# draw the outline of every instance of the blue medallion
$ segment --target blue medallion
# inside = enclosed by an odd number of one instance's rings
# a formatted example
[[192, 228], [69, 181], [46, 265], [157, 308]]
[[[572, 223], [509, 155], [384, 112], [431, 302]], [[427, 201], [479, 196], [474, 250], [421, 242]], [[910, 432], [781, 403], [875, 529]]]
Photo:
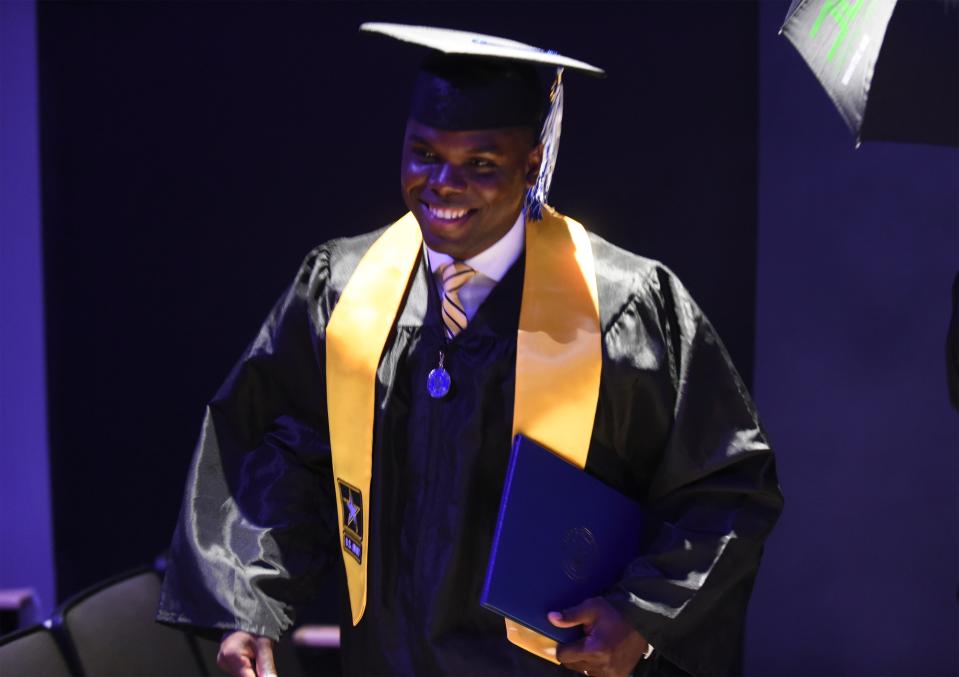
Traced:
[[451, 379], [449, 374], [443, 366], [438, 366], [430, 371], [427, 378], [427, 389], [430, 396], [437, 399], [446, 396], [450, 389], [451, 383]]

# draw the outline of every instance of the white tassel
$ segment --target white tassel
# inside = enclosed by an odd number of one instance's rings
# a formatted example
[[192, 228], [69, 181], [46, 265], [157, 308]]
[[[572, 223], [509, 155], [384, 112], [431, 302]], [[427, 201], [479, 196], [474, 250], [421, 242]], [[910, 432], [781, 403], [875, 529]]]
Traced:
[[540, 220], [542, 216], [542, 209], [546, 202], [557, 160], [561, 131], [563, 111], [563, 84], [562, 80], [563, 68], [559, 67], [552, 85], [550, 95], [550, 107], [543, 125], [540, 136], [540, 142], [543, 147], [543, 156], [538, 176], [534, 185], [527, 191], [526, 204], [527, 219]]

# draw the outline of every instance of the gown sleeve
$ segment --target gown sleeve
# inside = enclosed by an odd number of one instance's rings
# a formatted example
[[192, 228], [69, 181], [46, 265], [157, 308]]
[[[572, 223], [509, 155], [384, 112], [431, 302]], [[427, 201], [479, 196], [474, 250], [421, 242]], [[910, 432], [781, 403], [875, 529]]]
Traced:
[[206, 409], [200, 436], [190, 468], [180, 514], [174, 535], [157, 614], [159, 622], [221, 630], [238, 629], [275, 639], [293, 623], [293, 605], [306, 598], [335, 552], [336, 519], [326, 412], [323, 341], [327, 316], [325, 294], [329, 273], [328, 251], [320, 247], [307, 257], [292, 284], [277, 302], [253, 341]]
[[672, 386], [664, 398], [672, 407], [672, 420], [662, 452], [653, 468], [645, 501], [650, 522], [643, 556], [631, 563], [622, 580], [606, 597], [657, 650], [651, 659], [637, 665], [637, 674], [670, 674], [719, 675], [737, 671], [747, 604], [760, 559], [763, 542], [778, 518], [783, 502], [777, 478], [774, 458], [748, 392], [712, 326], [675, 277], [661, 267], [652, 273], [641, 323], [659, 329], [645, 334], [661, 337]]

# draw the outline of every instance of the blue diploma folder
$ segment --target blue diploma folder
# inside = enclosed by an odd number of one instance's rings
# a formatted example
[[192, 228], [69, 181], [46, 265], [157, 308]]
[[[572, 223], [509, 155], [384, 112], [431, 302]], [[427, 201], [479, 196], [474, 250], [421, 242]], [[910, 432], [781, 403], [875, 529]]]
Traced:
[[515, 439], [504, 485], [497, 524], [480, 601], [484, 607], [562, 643], [573, 641], [582, 635], [582, 628], [556, 628], [547, 619], [548, 611], [560, 611], [604, 592], [622, 578], [626, 565], [639, 554], [642, 514], [640, 505], [529, 439], [519, 435]]

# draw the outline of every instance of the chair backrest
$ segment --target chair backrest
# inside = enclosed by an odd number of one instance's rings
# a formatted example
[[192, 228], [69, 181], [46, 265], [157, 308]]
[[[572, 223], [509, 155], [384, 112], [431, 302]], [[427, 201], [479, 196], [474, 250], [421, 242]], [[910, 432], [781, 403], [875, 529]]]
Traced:
[[54, 677], [72, 677], [67, 661], [51, 632], [40, 624], [0, 638], [0, 674], [4, 677], [24, 677], [33, 676]]
[[29, 626], [36, 623], [36, 592], [30, 588], [2, 588], [0, 592], [0, 636]]
[[155, 572], [141, 570], [112, 579], [81, 594], [64, 604], [60, 611], [63, 626], [75, 650], [79, 662], [86, 675], [98, 677], [126, 677], [133, 674], [142, 677], [178, 675], [183, 677], [206, 676], [205, 671], [193, 646], [184, 632], [157, 624], [154, 619], [160, 593], [160, 578]]

